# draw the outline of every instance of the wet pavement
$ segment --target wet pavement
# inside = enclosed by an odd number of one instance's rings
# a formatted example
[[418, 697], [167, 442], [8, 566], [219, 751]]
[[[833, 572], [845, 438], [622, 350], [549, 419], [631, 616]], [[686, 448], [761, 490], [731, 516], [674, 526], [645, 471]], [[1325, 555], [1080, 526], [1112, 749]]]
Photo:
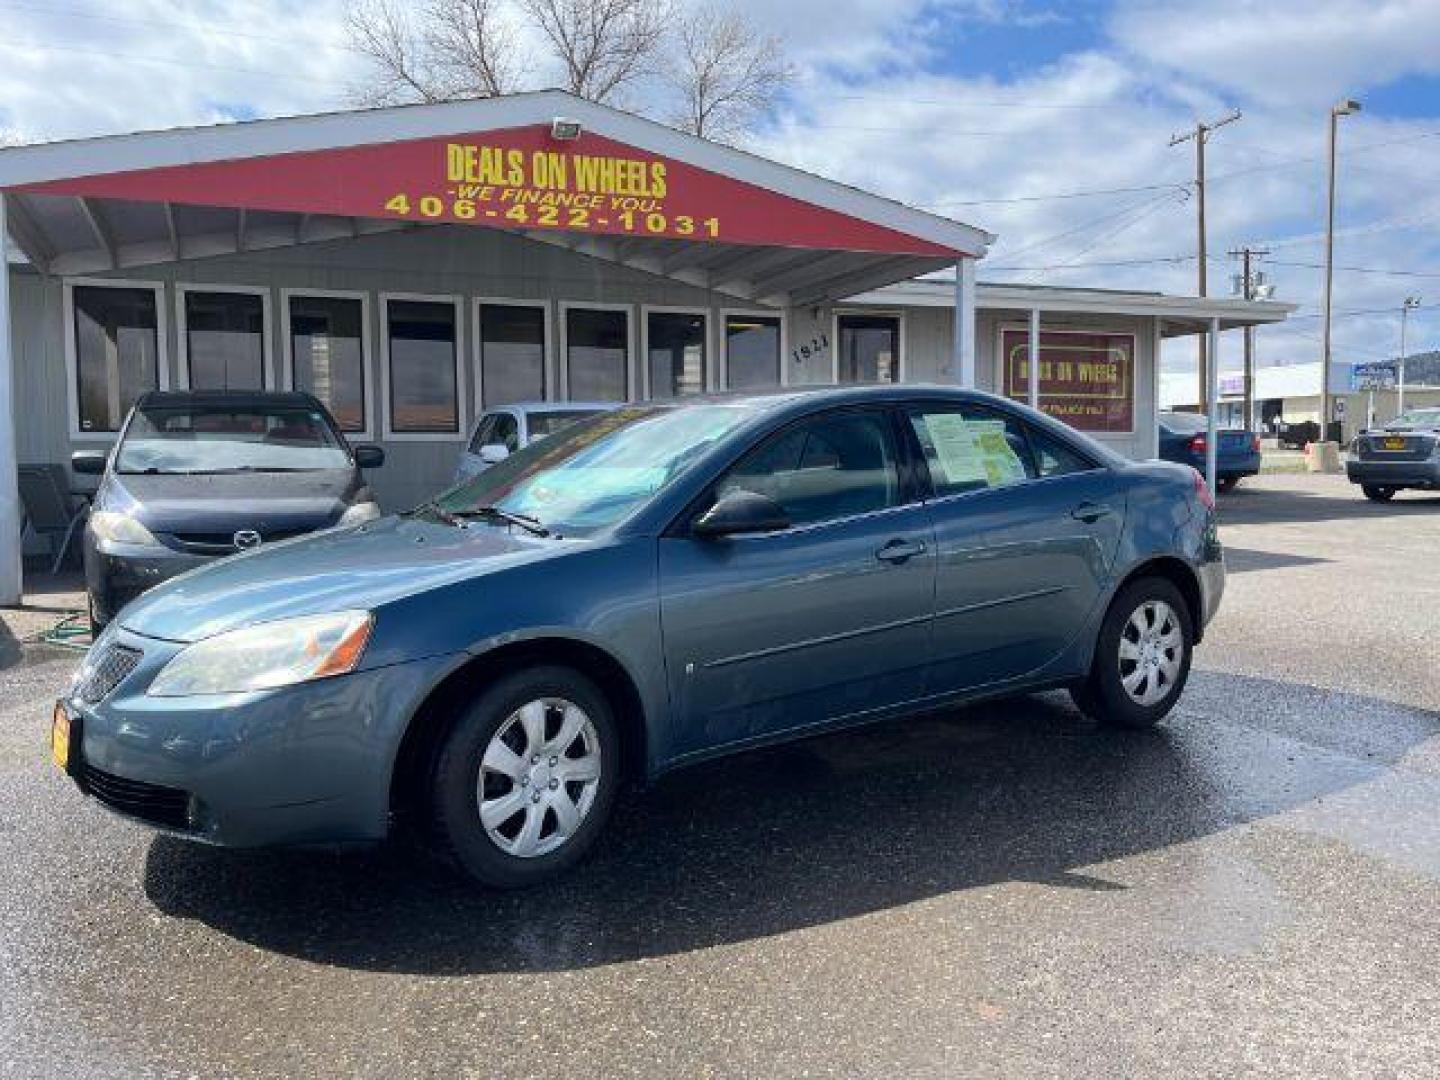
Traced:
[[269, 1075], [940, 1075], [1435, 1075], [1440, 1053], [1440, 499], [1371, 507], [1334, 477], [1263, 476], [1222, 502], [1232, 567], [1229, 593], [1176, 717], [1144, 735], [1092, 729], [1056, 694], [977, 708], [744, 755], [674, 775], [649, 794], [626, 797], [597, 856], [557, 886], [522, 894], [480, 894], [403, 850], [235, 854], [155, 836], [88, 805], [43, 759], [49, 700], [75, 661], [34, 647], [0, 675], [0, 1074], [20, 1076]]

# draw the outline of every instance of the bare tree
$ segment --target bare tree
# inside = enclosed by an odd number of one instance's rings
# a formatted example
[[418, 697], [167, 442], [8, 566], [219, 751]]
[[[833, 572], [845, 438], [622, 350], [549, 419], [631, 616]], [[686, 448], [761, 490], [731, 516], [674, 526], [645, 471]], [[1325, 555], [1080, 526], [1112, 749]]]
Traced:
[[[624, 92], [642, 84], [656, 93], [652, 114], [667, 115], [677, 127], [704, 137], [733, 142], [754, 126], [792, 76], [778, 38], [763, 35], [739, 12], [710, 5], [676, 14], [671, 0], [427, 0], [418, 10], [401, 0], [352, 0], [345, 19], [352, 48], [368, 59], [372, 77], [352, 89], [351, 98], [365, 104], [438, 101], [505, 94], [544, 82], [542, 72], [557, 64], [564, 89], [593, 101], [615, 103]], [[520, 46], [526, 37], [539, 43], [533, 55]]]
[[734, 141], [751, 129], [793, 77], [779, 38], [759, 34], [751, 22], [737, 12], [707, 4], [681, 19], [676, 30], [678, 50], [666, 69], [666, 77], [679, 99], [671, 119], [677, 126], [693, 134], [724, 142]]
[[602, 103], [609, 100], [626, 85], [655, 70], [670, 15], [669, 0], [520, 0], [521, 5], [549, 41], [556, 58], [566, 67], [566, 89], [582, 97]]

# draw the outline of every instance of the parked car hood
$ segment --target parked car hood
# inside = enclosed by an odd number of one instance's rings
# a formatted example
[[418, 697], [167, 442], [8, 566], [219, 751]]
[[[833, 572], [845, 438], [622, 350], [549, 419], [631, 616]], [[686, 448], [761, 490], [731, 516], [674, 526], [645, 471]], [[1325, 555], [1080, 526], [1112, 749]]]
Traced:
[[100, 496], [101, 507], [130, 513], [154, 533], [224, 533], [253, 528], [263, 534], [324, 527], [335, 523], [364, 484], [354, 469], [300, 471], [179, 475], [111, 474]]
[[397, 599], [530, 560], [548, 557], [569, 548], [573, 541], [537, 537], [511, 526], [474, 523], [464, 528], [413, 518], [391, 517], [357, 527], [326, 531], [255, 549], [202, 567], [157, 586], [124, 608], [118, 618], [123, 627], [141, 635], [175, 641], [191, 642], [252, 623], [344, 609], [375, 609]]

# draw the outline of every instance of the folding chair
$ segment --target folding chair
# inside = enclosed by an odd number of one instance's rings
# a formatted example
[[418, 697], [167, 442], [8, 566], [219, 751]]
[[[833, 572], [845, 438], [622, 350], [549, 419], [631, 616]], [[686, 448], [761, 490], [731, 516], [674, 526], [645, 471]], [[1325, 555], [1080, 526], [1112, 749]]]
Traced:
[[67, 467], [57, 464], [21, 464], [18, 468], [19, 489], [24, 511], [25, 523], [37, 535], [45, 536], [54, 555], [50, 573], [58, 572], [78, 527], [87, 518], [89, 503], [88, 496], [71, 491]]

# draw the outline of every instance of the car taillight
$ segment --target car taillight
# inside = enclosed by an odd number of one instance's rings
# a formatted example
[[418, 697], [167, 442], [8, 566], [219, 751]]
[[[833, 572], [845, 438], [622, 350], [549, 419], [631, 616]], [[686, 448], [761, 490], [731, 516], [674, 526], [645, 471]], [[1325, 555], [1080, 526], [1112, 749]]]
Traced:
[[1198, 454], [1205, 453], [1207, 446], [1206, 437], [1203, 435], [1195, 435], [1189, 442], [1188, 446], [1191, 452]]
[[1197, 470], [1192, 470], [1194, 474], [1194, 482], [1197, 498], [1209, 510], [1213, 512], [1216, 508], [1216, 502], [1205, 477]]
[[1253, 452], [1259, 452], [1261, 448], [1261, 440], [1259, 434], [1252, 434], [1251, 439], [1251, 448]]

